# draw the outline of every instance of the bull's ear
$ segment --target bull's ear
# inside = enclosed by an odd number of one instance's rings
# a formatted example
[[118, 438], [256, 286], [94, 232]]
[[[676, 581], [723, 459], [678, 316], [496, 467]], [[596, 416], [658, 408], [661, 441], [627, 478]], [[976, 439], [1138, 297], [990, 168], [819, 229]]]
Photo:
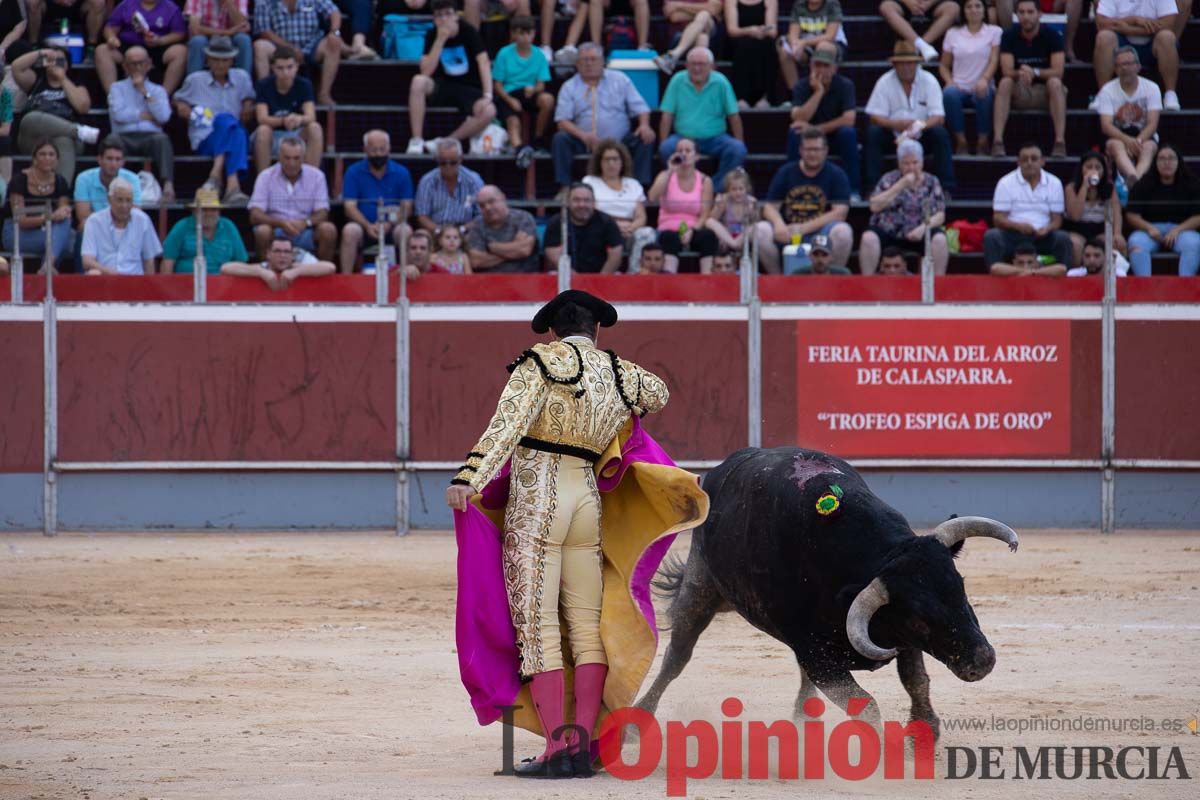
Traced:
[[864, 583], [847, 584], [839, 590], [836, 596], [836, 601], [841, 608], [848, 609], [859, 594], [868, 584]]
[[949, 548], [950, 553], [953, 558], [957, 558], [959, 555], [965, 544], [965, 540], [961, 540], [956, 543]]

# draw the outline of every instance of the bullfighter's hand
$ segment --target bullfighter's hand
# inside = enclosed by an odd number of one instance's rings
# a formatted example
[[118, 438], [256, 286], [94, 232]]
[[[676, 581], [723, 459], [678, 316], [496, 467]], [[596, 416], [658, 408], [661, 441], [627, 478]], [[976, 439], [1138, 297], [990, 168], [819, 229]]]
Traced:
[[466, 512], [469, 501], [476, 493], [472, 487], [456, 484], [448, 487], [446, 491], [446, 495], [447, 505], [452, 509]]

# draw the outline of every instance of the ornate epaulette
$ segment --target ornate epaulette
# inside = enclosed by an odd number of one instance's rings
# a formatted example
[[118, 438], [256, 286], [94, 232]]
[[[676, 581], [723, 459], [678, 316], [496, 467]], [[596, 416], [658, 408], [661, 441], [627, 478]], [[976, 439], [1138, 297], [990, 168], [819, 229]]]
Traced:
[[[555, 374], [546, 364], [542, 357], [535, 348], [527, 349], [510, 364], [505, 368], [511, 375], [525, 360], [532, 360], [546, 379], [553, 383], [566, 386], [574, 386], [579, 384], [583, 375], [583, 363], [582, 356], [577, 346], [570, 342], [562, 342], [574, 351], [576, 368], [573, 375], [563, 375]], [[573, 393], [575, 397], [582, 397], [585, 391], [581, 387]]]
[[617, 354], [612, 350], [605, 350], [610, 358], [619, 395], [623, 402], [631, 412], [640, 416], [638, 409], [641, 397], [641, 377], [639, 373], [638, 377], [638, 388], [636, 399], [631, 401], [627, 395], [622, 377]]

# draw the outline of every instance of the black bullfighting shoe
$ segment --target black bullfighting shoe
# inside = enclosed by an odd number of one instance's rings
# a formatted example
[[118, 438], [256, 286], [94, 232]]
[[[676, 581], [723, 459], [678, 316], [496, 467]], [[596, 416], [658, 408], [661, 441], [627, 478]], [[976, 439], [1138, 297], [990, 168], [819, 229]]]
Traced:
[[592, 766], [592, 759], [589, 750], [582, 750], [575, 753], [571, 756], [571, 760], [574, 777], [579, 778], [589, 778], [593, 777], [595, 773]]
[[574, 777], [571, 755], [564, 750], [555, 753], [543, 760], [532, 758], [525, 759], [518, 765], [514, 766], [514, 772], [517, 777], [528, 778], [559, 779]]

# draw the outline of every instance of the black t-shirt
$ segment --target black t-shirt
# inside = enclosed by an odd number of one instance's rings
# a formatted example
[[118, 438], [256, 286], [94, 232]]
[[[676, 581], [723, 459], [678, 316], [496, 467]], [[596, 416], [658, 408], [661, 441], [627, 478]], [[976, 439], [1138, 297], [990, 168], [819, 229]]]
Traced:
[[1032, 68], [1047, 69], [1050, 65], [1050, 58], [1053, 53], [1064, 51], [1063, 35], [1041, 24], [1032, 41], [1027, 41], [1021, 34], [1020, 25], [1015, 25], [1003, 33], [1000, 45], [1000, 52], [1012, 54], [1016, 68], [1026, 64]]
[[[845, 112], [856, 108], [854, 83], [842, 75], [838, 74], [833, 76], [831, 83], [821, 99], [816, 111], [809, 121], [813, 125], [819, 125], [838, 118]], [[807, 80], [801, 80], [793, 89], [793, 105], [797, 107], [807, 102], [812, 96], [812, 88]]]
[[[447, 81], [483, 89], [476, 59], [479, 53], [486, 52], [478, 30], [469, 24], [459, 20], [459, 33], [444, 43], [433, 77], [436, 82]], [[436, 28], [430, 28], [426, 34], [424, 44], [424, 53], [430, 52], [437, 33]]]
[[1193, 184], [1184, 183], [1177, 177], [1176, 182], [1168, 186], [1160, 184], [1147, 176], [1135, 184], [1129, 195], [1127, 210], [1138, 214], [1147, 221], [1156, 223], [1160, 222], [1178, 224], [1200, 212], [1200, 188]]
[[[624, 240], [619, 228], [613, 218], [604, 212], [596, 211], [585, 225], [578, 226], [568, 218], [568, 253], [572, 260], [572, 267], [576, 272], [599, 273], [607, 259], [607, 248], [623, 246]], [[544, 238], [544, 248], [561, 246], [561, 223], [560, 216], [556, 214], [547, 221]]]
[[24, 108], [23, 113], [27, 114], [34, 111], [44, 112], [67, 120], [74, 121], [75, 113], [68, 100], [65, 87], [54, 87], [50, 86], [44, 71], [38, 69], [35, 83], [28, 95], [28, 100]]
[[285, 95], [280, 93], [276, 86], [275, 78], [271, 76], [260, 81], [256, 85], [256, 102], [267, 105], [270, 115], [283, 117], [292, 114], [302, 114], [304, 102], [315, 102], [315, 95], [312, 82], [306, 78], [299, 76], [295, 78], [290, 91]]
[[815, 176], [805, 175], [798, 162], [790, 162], [779, 169], [771, 181], [766, 198], [767, 202], [778, 203], [781, 216], [786, 224], [804, 223], [829, 211], [832, 204], [849, 205], [850, 183], [844, 171], [833, 163], [826, 161], [821, 171]]
[[37, 195], [32, 193], [26, 172], [24, 169], [17, 171], [8, 187], [9, 209], [8, 217], [12, 217], [11, 212], [12, 197], [19, 194], [23, 199], [25, 210], [29, 213], [40, 214], [42, 210], [40, 206], [48, 198], [52, 200], [52, 206], [57, 207], [61, 198], [71, 199], [72, 195], [70, 183], [61, 175], [55, 174], [54, 189], [50, 195]]

